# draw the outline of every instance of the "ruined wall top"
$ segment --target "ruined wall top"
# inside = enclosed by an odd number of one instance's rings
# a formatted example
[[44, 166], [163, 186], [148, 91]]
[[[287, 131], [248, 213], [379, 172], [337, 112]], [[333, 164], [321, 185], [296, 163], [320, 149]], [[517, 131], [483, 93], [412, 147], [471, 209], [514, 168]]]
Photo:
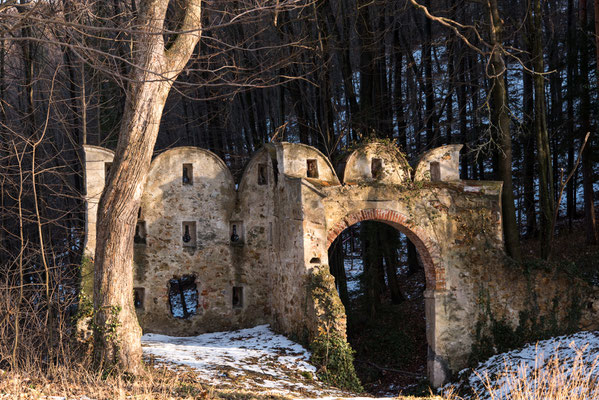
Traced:
[[375, 181], [386, 184], [402, 184], [411, 180], [410, 174], [411, 168], [405, 157], [396, 146], [390, 143], [378, 142], [372, 142], [358, 148], [348, 157], [344, 171], [344, 184], [371, 183]]
[[457, 145], [448, 145], [435, 148], [425, 153], [419, 158], [414, 175], [414, 181], [455, 181], [459, 180], [459, 154], [463, 145], [459, 144]]
[[302, 178], [310, 178], [319, 180], [334, 185], [339, 185], [340, 182], [330, 161], [322, 152], [313, 147], [302, 144], [283, 142], [273, 144], [276, 151], [276, 155], [278, 166], [280, 173], [293, 177]]
[[[421, 155], [414, 170], [396, 146], [391, 143], [377, 142], [364, 144], [352, 152], [347, 159], [343, 172], [343, 184], [375, 183], [401, 185], [411, 181], [459, 181], [459, 152], [463, 145], [450, 145], [438, 147]], [[337, 186], [341, 183], [328, 157], [314, 147], [297, 143], [279, 142], [265, 145], [262, 149], [255, 153], [245, 169], [239, 185], [240, 192], [246, 188], [248, 180], [256, 176], [266, 180], [269, 186], [284, 175], [296, 178], [307, 178], [329, 186]], [[179, 183], [185, 167], [190, 180], [216, 179], [230, 189], [235, 189], [234, 178], [224, 161], [215, 154], [207, 150], [190, 146], [172, 148], [160, 154], [152, 162], [146, 190], [152, 191], [175, 181]], [[86, 154], [87, 186], [87, 200], [98, 200], [103, 189], [106, 176], [115, 155], [112, 151], [101, 147], [86, 145], [84, 149]], [[202, 159], [202, 169], [194, 168], [191, 162], [187, 164], [185, 160]]]
[[[183, 191], [197, 183], [199, 185], [208, 185], [218, 183], [219, 186], [223, 186], [223, 191], [235, 191], [235, 186], [234, 179], [228, 167], [222, 159], [212, 152], [201, 148], [190, 146], [183, 146], [170, 149], [159, 155], [152, 161], [145, 190], [147, 192], [164, 191], [168, 188], [177, 191]], [[181, 184], [184, 177], [189, 181]]]

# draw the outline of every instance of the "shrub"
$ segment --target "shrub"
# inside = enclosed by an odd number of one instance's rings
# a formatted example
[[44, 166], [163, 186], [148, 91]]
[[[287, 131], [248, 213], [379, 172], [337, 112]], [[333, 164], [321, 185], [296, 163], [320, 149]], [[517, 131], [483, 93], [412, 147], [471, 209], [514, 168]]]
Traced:
[[338, 334], [335, 330], [323, 332], [311, 343], [312, 357], [312, 362], [319, 366], [318, 376], [323, 381], [339, 388], [351, 390], [357, 392], [362, 392], [363, 390], [355, 371], [353, 363], [353, 356], [354, 352], [349, 344], [344, 337]]

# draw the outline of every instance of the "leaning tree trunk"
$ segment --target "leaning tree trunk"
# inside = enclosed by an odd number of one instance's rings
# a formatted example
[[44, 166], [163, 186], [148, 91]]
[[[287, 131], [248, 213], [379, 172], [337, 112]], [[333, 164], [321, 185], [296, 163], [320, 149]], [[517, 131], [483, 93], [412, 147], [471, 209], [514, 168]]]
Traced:
[[162, 36], [168, 0], [145, 0], [139, 6], [139, 32], [135, 34], [135, 68], [131, 70], [130, 84], [117, 147], [107, 186], [100, 199], [97, 224], [97, 244], [95, 254], [94, 298], [94, 323], [95, 355], [103, 366], [110, 365], [134, 374], [139, 373], [141, 365], [141, 330], [135, 314], [133, 302], [133, 240], [137, 214], [147, 176], [165, 102], [172, 84], [189, 59], [199, 39], [201, 0], [187, 0], [182, 31], [167, 50]]

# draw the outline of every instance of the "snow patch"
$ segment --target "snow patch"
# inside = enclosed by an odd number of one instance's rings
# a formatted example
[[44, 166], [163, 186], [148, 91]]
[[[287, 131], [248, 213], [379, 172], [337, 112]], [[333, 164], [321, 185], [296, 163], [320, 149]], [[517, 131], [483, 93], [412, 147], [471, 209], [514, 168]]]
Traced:
[[[460, 381], [467, 384], [477, 395], [470, 398], [483, 400], [494, 399], [511, 399], [510, 393], [512, 389], [512, 383], [508, 381], [504, 374], [506, 367], [523, 375], [531, 387], [535, 387], [537, 378], [535, 371], [546, 371], [557, 356], [564, 376], [568, 377], [572, 375], [575, 362], [577, 358], [585, 367], [590, 379], [599, 379], [599, 370], [597, 366], [599, 355], [599, 331], [581, 332], [570, 335], [557, 337], [527, 345], [519, 349], [496, 355], [481, 363], [473, 370], [464, 370], [460, 372]], [[493, 393], [489, 392], [484, 383], [487, 378], [493, 383]], [[442, 392], [448, 390], [455, 384], [450, 384], [441, 389]]]
[[343, 394], [338, 390], [327, 388], [316, 378], [316, 368], [309, 363], [310, 353], [300, 345], [271, 331], [268, 325], [261, 325], [256, 327], [229, 332], [210, 333], [192, 337], [175, 337], [149, 333], [142, 336], [142, 345], [146, 356], [154, 357], [159, 363], [189, 367], [197, 373], [199, 380], [211, 385], [226, 386], [239, 389], [260, 389], [274, 393], [306, 396], [335, 395]]

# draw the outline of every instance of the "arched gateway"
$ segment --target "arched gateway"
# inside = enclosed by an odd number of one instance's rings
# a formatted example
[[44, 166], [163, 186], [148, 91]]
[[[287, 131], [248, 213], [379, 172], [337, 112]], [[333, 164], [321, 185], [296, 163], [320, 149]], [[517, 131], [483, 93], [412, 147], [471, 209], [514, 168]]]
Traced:
[[329, 247], [337, 237], [340, 234], [347, 228], [361, 221], [373, 221], [382, 222], [388, 224], [407, 236], [414, 245], [418, 252], [425, 271], [426, 283], [428, 289], [433, 290], [438, 288], [443, 289], [445, 284], [445, 269], [441, 263], [435, 263], [431, 254], [440, 254], [438, 247], [433, 239], [429, 238], [426, 231], [412, 224], [407, 216], [397, 211], [387, 209], [372, 208], [355, 211], [344, 217], [329, 228], [327, 236], [327, 247]]
[[[142, 202], [135, 239], [135, 301], [141, 326], [147, 332], [183, 335], [269, 323], [277, 330], [308, 341], [319, 332], [323, 305], [308, 290], [310, 276], [317, 271], [328, 272], [327, 248], [344, 229], [360, 221], [373, 220], [389, 224], [406, 234], [416, 247], [425, 268], [426, 280], [425, 303], [429, 352], [428, 371], [431, 382], [439, 386], [453, 373], [464, 367], [480, 332], [477, 323], [485, 312], [484, 293], [488, 295], [494, 269], [504, 268], [500, 204], [501, 182], [459, 181], [459, 145], [439, 147], [424, 154], [413, 169], [393, 145], [374, 142], [355, 150], [346, 161], [341, 182], [328, 159], [316, 149], [301, 144], [278, 143], [267, 146], [256, 154], [249, 163], [237, 188], [226, 165], [213, 153], [196, 148], [184, 147], [166, 151], [153, 161]], [[85, 146], [88, 207], [86, 252], [92, 257], [95, 245], [95, 204], [104, 186], [104, 177], [112, 159], [112, 152], [93, 146]], [[337, 329], [344, 330], [345, 317], [339, 315]]]

